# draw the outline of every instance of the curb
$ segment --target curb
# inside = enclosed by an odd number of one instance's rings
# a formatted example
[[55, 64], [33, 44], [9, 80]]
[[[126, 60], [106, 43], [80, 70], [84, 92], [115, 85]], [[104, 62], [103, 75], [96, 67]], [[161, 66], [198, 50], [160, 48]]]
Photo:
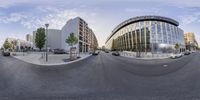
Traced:
[[29, 63], [34, 65], [45, 66], [53, 66], [66, 65], [80, 61], [85, 59], [93, 55], [91, 55], [90, 53], [90, 55], [83, 57], [73, 61], [60, 63], [46, 64], [39, 64], [35, 63], [27, 62], [14, 56], [11, 57], [13, 57], [24, 62]]

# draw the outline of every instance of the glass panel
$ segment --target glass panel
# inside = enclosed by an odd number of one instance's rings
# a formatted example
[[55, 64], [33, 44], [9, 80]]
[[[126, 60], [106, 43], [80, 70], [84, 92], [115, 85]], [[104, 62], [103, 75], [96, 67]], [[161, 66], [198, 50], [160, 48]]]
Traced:
[[132, 49], [132, 36], [130, 31], [129, 34], [129, 46], [130, 48], [128, 49]]
[[150, 44], [150, 31], [151, 27], [150, 26], [150, 22], [148, 21], [146, 21], [146, 48], [147, 52], [150, 52], [151, 51]]
[[151, 25], [152, 37], [152, 50], [153, 52], [157, 50], [156, 45], [156, 22], [154, 21], [153, 20]]
[[132, 31], [132, 36], [134, 37], [132, 37], [134, 45], [133, 43], [134, 50], [136, 46], [136, 41], [135, 43], [136, 39], [135, 40], [136, 36], [135, 31]]
[[127, 32], [126, 35], [126, 50], [130, 49], [129, 48], [129, 44], [128, 39], [129, 41], [128, 34]]
[[157, 22], [157, 28], [158, 40], [158, 44], [161, 44], [162, 43], [162, 39], [161, 26], [160, 22]]
[[173, 25], [169, 25], [171, 26], [171, 31], [172, 37], [171, 35], [172, 40], [172, 44], [176, 44], [175, 43], [174, 39], [175, 41], [174, 36], [175, 36], [174, 31]]
[[166, 45], [167, 43], [167, 38], [166, 27], [166, 23], [164, 21], [162, 24], [163, 35], [163, 39], [165, 40], [163, 40]]
[[136, 37], [137, 44], [137, 48], [140, 48], [140, 30], [138, 28], [136, 31], [137, 39]]
[[144, 26], [144, 22], [140, 22], [141, 35], [141, 43], [142, 51], [146, 50], [145, 49], [145, 37]]
[[167, 28], [168, 40], [168, 44], [171, 44], [171, 34], [170, 30], [170, 26], [167, 22]]
[[178, 43], [178, 29], [175, 25], [175, 31], [176, 43]]
[[126, 49], [126, 38], [124, 33], [123, 37], [124, 43], [124, 49]]

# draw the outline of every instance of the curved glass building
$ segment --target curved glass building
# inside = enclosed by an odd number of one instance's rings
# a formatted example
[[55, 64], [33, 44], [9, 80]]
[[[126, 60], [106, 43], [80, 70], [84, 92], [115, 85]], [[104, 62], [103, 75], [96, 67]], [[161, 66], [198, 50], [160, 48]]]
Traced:
[[170, 18], [158, 16], [141, 16], [137, 17], [131, 18], [125, 21], [120, 24], [115, 28], [107, 39], [106, 42], [106, 48], [112, 50], [110, 49], [115, 49], [123, 51], [138, 51], [145, 52], [164, 53], [168, 53], [173, 52], [174, 48], [175, 50], [175, 45], [178, 44], [179, 46], [180, 52], [184, 51], [185, 49], [184, 37], [184, 33], [182, 29], [178, 28], [179, 24], [178, 22]]

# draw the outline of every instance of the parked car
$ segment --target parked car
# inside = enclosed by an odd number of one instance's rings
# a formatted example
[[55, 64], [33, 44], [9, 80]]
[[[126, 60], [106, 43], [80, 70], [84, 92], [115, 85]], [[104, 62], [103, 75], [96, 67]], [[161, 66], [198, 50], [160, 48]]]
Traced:
[[92, 55], [98, 55], [99, 53], [99, 51], [97, 50], [93, 52]]
[[10, 56], [10, 52], [8, 51], [4, 51], [2, 52], [3, 56]]
[[62, 49], [54, 49], [53, 52], [55, 54], [66, 54], [68, 52], [66, 52]]
[[112, 55], [116, 56], [120, 56], [119, 52], [118, 51], [114, 51], [113, 53], [112, 51]]
[[171, 57], [173, 59], [179, 58], [183, 56], [183, 54], [181, 53], [177, 53], [179, 54], [171, 54], [170, 58]]
[[184, 55], [187, 55], [192, 54], [188, 51], [184, 52]]
[[105, 53], [109, 53], [109, 51], [107, 50], [104, 51]]

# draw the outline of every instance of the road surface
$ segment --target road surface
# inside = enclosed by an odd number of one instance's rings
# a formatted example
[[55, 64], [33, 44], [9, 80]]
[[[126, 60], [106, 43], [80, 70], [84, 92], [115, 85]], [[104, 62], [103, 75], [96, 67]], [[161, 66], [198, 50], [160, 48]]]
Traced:
[[177, 59], [153, 60], [140, 60], [127, 58], [104, 53], [99, 53], [101, 54], [97, 56], [93, 56], [81, 61], [67, 65], [57, 66], [43, 66], [33, 65], [19, 60], [12, 57], [6, 57], [0, 56], [0, 100], [196, 100], [200, 99], [200, 54], [196, 53]]

